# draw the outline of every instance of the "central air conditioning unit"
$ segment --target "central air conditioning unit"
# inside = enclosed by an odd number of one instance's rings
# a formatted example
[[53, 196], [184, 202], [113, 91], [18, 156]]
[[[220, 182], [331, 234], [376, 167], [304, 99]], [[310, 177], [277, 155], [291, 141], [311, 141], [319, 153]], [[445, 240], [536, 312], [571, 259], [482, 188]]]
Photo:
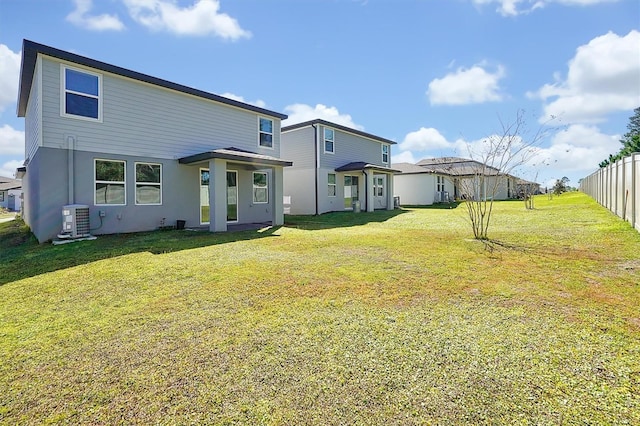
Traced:
[[62, 233], [57, 236], [60, 238], [78, 238], [90, 236], [90, 227], [89, 206], [77, 204], [65, 205], [62, 210]]

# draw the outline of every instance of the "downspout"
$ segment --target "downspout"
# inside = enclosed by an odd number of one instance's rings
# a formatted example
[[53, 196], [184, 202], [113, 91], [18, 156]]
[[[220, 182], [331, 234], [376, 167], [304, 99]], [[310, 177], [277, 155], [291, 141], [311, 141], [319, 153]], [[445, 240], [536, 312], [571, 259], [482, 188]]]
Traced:
[[[364, 194], [365, 206], [361, 206], [361, 211], [368, 211], [368, 205], [366, 204], [368, 201], [368, 174], [366, 169], [362, 169], [365, 176], [365, 190]], [[375, 208], [375, 202], [374, 204], [374, 210]], [[373, 201], [373, 196], [372, 198], [372, 203]]]
[[320, 129], [314, 124], [310, 124], [314, 129], [314, 158], [315, 166], [314, 170], [315, 184], [314, 190], [315, 200], [315, 215], [319, 215], [319, 209], [318, 186], [319, 161], [318, 133]]
[[68, 162], [68, 204], [75, 204], [74, 189], [74, 158], [75, 140], [75, 136], [67, 136]]

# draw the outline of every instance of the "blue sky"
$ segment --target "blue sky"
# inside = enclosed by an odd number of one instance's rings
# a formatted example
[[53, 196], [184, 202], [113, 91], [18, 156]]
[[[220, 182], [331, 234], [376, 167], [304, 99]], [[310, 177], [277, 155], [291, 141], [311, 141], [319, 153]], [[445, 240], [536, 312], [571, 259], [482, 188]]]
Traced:
[[144, 73], [289, 114], [285, 125], [318, 117], [394, 140], [392, 160], [412, 162], [428, 157], [469, 155], [467, 150], [500, 130], [501, 123], [513, 123], [519, 110], [524, 110], [528, 132], [522, 133], [524, 143], [530, 141], [541, 122], [552, 116], [557, 117], [530, 165], [517, 171], [522, 177], [546, 184], [567, 175], [573, 185], [597, 168], [599, 162], [620, 148], [619, 140], [635, 108], [640, 106], [640, 2], [633, 0], [169, 0], [0, 0], [0, 175], [10, 176], [23, 160], [24, 120], [15, 116], [21, 45], [24, 38]]

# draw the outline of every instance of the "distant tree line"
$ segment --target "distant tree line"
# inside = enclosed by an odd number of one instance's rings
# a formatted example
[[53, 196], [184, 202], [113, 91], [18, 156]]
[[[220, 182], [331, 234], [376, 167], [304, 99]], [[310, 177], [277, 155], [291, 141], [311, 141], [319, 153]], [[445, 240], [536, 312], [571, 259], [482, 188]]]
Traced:
[[602, 168], [614, 163], [618, 160], [635, 153], [640, 152], [640, 107], [634, 109], [634, 115], [630, 117], [630, 121], [627, 127], [628, 131], [619, 142], [623, 145], [617, 155], [610, 154], [608, 158], [601, 162], [599, 165]]

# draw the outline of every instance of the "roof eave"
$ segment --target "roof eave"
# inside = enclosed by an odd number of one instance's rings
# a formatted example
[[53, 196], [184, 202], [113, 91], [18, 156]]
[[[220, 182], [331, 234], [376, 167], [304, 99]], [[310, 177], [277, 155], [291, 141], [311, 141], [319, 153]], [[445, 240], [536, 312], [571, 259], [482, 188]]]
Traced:
[[288, 115], [266, 109], [183, 85], [120, 67], [62, 50], [24, 39], [23, 43], [19, 90], [17, 113], [19, 117], [24, 117], [34, 74], [36, 61], [39, 54], [74, 63], [102, 71], [123, 76], [132, 79], [184, 93], [265, 115], [284, 120]]

